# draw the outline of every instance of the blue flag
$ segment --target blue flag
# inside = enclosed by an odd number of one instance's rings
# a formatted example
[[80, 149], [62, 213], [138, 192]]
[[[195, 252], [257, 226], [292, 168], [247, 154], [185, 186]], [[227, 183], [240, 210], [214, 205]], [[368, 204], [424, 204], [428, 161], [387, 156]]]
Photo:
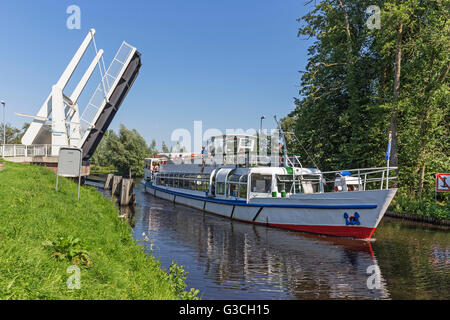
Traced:
[[389, 140], [385, 156], [385, 161], [389, 161], [390, 157], [391, 146], [392, 136], [392, 131], [390, 131], [389, 134]]

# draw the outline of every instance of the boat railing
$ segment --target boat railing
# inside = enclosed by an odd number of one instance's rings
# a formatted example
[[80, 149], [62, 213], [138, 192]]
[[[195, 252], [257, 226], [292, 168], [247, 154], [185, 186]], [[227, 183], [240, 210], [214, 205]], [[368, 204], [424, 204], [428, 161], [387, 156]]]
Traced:
[[[204, 160], [206, 165], [235, 165], [262, 166], [284, 166], [295, 168], [300, 168], [300, 174], [295, 174], [295, 169], [293, 173], [293, 179], [299, 182], [299, 186], [307, 184], [314, 186], [318, 185], [319, 192], [324, 192], [326, 186], [333, 184], [336, 178], [340, 176], [346, 171], [347, 175], [343, 177], [357, 178], [358, 190], [377, 189], [388, 189], [390, 181], [397, 179], [396, 172], [398, 168], [394, 167], [361, 168], [321, 172], [319, 175], [307, 175], [303, 174], [303, 168], [299, 155], [288, 155], [285, 160], [284, 156], [279, 154], [265, 155], [260, 155], [253, 153], [238, 153], [236, 154], [223, 154], [212, 156], [194, 155], [190, 156], [174, 157], [169, 160], [170, 163], [180, 164], [195, 163], [200, 163]], [[293, 192], [296, 193], [298, 187], [294, 182], [293, 187]]]
[[334, 183], [337, 178], [344, 178], [344, 182], [347, 177], [353, 178], [357, 178], [357, 185], [359, 186], [359, 190], [364, 191], [368, 189], [389, 189], [389, 181], [398, 179], [396, 173], [397, 173], [398, 167], [379, 167], [375, 168], [367, 168], [351, 169], [331, 171], [321, 172], [322, 180], [326, 184], [330, 183]]
[[191, 164], [195, 163], [200, 164], [204, 163], [208, 165], [237, 165], [260, 166], [284, 166], [302, 168], [302, 164], [298, 155], [288, 155], [285, 162], [284, 156], [278, 153], [262, 155], [252, 152], [240, 153], [222, 153], [202, 155], [200, 154], [174, 154], [168, 156], [168, 162], [174, 164]]
[[293, 167], [298, 167], [303, 168], [301, 161], [300, 162], [300, 157], [296, 155], [288, 155], [286, 158], [286, 159], [288, 166]]

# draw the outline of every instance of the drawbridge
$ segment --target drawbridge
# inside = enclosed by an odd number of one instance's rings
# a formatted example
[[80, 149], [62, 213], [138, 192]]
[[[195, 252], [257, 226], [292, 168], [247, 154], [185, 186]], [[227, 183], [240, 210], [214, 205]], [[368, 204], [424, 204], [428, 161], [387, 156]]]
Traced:
[[[102, 49], [98, 50], [94, 38], [95, 30], [91, 29], [56, 84], [52, 86], [51, 92], [36, 115], [31, 115], [20, 113], [15, 114], [33, 119], [30, 125], [23, 136], [21, 150], [25, 150], [23, 156], [31, 156], [27, 154], [32, 150], [33, 156], [58, 157], [60, 147], [68, 146], [82, 149], [83, 155], [83, 165], [88, 165], [89, 161], [137, 77], [141, 66], [141, 55], [136, 48], [127, 43], [123, 42], [107, 69], [105, 67]], [[93, 44], [96, 55], [71, 94], [67, 96], [64, 91], [70, 79], [90, 44]], [[78, 100], [96, 68], [100, 69], [100, 76], [101, 80], [85, 107], [79, 109]]]

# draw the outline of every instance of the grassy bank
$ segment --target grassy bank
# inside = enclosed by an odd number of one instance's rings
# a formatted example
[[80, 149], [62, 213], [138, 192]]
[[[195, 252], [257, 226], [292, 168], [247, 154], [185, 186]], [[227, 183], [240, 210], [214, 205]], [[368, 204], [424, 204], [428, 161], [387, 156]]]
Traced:
[[116, 173], [116, 169], [114, 167], [110, 166], [102, 167], [104, 166], [91, 166], [90, 170], [91, 174], [103, 174], [105, 175], [111, 173]]
[[[34, 166], [9, 163], [5, 163], [0, 175], [0, 299], [168, 299], [193, 298], [184, 291], [185, 285], [183, 281], [185, 275], [181, 268], [172, 265], [169, 273], [164, 272], [156, 259], [146, 254], [143, 250], [132, 238], [129, 226], [118, 218], [118, 209], [92, 187], [82, 187], [80, 201], [77, 201], [77, 185], [68, 179], [60, 178], [59, 191], [55, 191], [56, 175], [48, 169]], [[68, 289], [66, 282], [73, 273], [67, 273], [67, 268], [76, 264], [80, 269], [80, 289]]]
[[420, 198], [416, 198], [406, 193], [404, 190], [400, 189], [398, 193], [393, 200], [389, 208], [392, 212], [403, 214], [436, 219], [437, 221], [442, 220], [450, 220], [450, 206], [446, 194], [439, 194], [439, 197], [435, 205], [434, 198], [434, 194], [432, 193], [425, 194]]

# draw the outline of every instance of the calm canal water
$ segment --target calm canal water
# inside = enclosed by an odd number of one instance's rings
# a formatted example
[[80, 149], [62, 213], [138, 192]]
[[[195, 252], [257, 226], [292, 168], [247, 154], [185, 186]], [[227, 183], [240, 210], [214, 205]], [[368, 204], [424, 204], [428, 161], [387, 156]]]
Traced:
[[[133, 224], [133, 236], [167, 268], [173, 260], [177, 265], [183, 265], [188, 274], [186, 282], [189, 288], [199, 289], [202, 299], [446, 299], [450, 299], [450, 231], [385, 217], [375, 232], [373, 241], [365, 241], [313, 235], [253, 225], [230, 220], [156, 198], [144, 192], [144, 187], [139, 183], [135, 189], [137, 201]], [[375, 268], [370, 266], [377, 266], [380, 271], [379, 283], [375, 282]], [[142, 241], [147, 236], [149, 241]]]

